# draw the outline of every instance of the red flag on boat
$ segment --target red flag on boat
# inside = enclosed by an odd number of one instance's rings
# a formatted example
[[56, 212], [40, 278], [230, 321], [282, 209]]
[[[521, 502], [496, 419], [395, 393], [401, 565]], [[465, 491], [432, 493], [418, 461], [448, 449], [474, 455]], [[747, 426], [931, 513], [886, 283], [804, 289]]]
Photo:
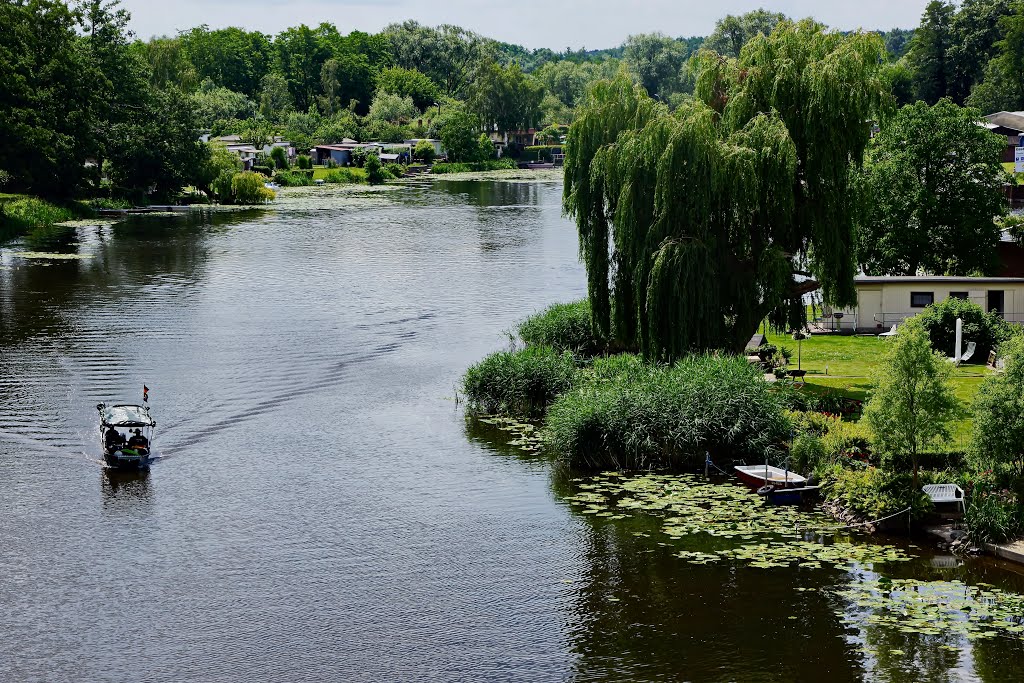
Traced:
[[144, 386], [143, 401], [148, 403], [148, 393], [149, 389], [145, 384]]

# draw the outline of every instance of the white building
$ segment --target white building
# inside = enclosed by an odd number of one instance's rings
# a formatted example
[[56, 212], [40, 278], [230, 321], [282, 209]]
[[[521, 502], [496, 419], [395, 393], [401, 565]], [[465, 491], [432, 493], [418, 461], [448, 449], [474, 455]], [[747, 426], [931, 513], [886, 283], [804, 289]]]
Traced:
[[859, 304], [855, 308], [841, 310], [843, 317], [839, 320], [825, 321], [825, 326], [868, 333], [885, 331], [920, 313], [927, 305], [953, 297], [963, 298], [974, 302], [987, 311], [997, 311], [1009, 322], [1024, 324], [1024, 278], [991, 277], [898, 276], [874, 277], [861, 276], [855, 279]]

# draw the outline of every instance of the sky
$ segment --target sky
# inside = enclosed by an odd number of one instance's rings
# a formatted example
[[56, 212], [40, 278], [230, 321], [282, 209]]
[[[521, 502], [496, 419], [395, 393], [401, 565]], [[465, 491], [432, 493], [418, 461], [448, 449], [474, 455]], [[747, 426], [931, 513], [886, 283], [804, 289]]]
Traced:
[[377, 32], [388, 24], [412, 19], [428, 25], [455, 24], [492, 38], [532, 48], [548, 47], [554, 50], [611, 48], [620, 45], [630, 34], [660, 31], [675, 37], [709, 34], [718, 18], [763, 7], [795, 17], [811, 16], [839, 29], [870, 29], [911, 28], [916, 26], [928, 0], [776, 0], [772, 2], [732, 0], [467, 0], [123, 0], [123, 6], [133, 14], [132, 28], [140, 38], [169, 35], [204, 23], [213, 28], [236, 26], [272, 34], [302, 23], [313, 26], [325, 21], [333, 23], [344, 33], [354, 30]]

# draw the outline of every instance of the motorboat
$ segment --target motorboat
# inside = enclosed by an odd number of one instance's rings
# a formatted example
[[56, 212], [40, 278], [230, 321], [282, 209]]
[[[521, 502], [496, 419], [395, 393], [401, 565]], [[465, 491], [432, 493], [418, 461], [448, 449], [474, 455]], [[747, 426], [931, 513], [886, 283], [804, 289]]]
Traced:
[[739, 465], [734, 468], [739, 478], [748, 486], [755, 490], [771, 485], [775, 490], [803, 488], [807, 486], [807, 479], [797, 473], [781, 468], [766, 464], [762, 465]]
[[136, 469], [148, 467], [150, 462], [153, 435], [156, 423], [150, 414], [148, 405], [133, 405], [127, 404], [109, 405], [103, 403], [96, 405], [100, 416], [100, 440], [105, 462], [110, 467], [120, 469]]

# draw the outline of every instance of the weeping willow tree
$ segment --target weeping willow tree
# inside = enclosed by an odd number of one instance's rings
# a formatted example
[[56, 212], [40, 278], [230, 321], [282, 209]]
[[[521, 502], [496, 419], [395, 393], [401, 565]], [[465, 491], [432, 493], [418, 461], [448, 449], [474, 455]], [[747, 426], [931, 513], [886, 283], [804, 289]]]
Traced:
[[806, 321], [802, 295], [820, 289], [825, 302], [838, 306], [854, 304], [855, 245], [854, 226], [862, 204], [857, 178], [870, 135], [870, 121], [889, 100], [878, 71], [886, 51], [879, 37], [862, 33], [844, 36], [809, 20], [781, 24], [769, 35], [748, 42], [736, 59], [703, 50], [693, 60], [697, 81], [695, 97], [672, 112], [623, 75], [593, 85], [567, 136], [564, 209], [578, 224], [581, 257], [586, 266], [594, 329], [626, 349], [638, 349], [650, 358], [673, 359], [690, 352], [711, 349], [741, 350], [766, 317], [779, 327], [797, 327]]

